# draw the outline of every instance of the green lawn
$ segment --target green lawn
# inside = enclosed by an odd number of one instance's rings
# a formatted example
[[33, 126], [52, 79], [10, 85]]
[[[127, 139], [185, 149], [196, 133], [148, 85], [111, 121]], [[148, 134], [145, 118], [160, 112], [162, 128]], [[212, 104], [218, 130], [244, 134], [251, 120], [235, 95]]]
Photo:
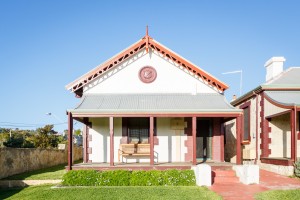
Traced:
[[153, 200], [157, 199], [171, 200], [194, 199], [222, 199], [218, 195], [208, 189], [204, 187], [191, 186], [173, 187], [152, 186], [148, 187], [147, 186], [133, 187], [116, 187], [112, 186], [106, 187], [79, 187], [57, 188], [51, 188], [51, 185], [44, 185], [42, 186], [37, 186], [24, 188], [12, 189], [0, 189], [0, 199], [16, 200], [49, 199], [56, 199], [60, 200], [69, 199], [95, 199], [116, 200], [120, 199], [141, 200], [141, 199], [145, 200], [149, 199]]
[[65, 168], [66, 164], [62, 164], [60, 165], [59, 165], [48, 168], [32, 171], [19, 174], [4, 178], [4, 180], [45, 180], [49, 179], [54, 180], [62, 179], [62, 177], [66, 172]]
[[296, 189], [298, 190], [274, 190], [270, 191], [262, 192], [256, 195], [255, 198], [258, 200], [299, 200], [300, 198], [300, 189]]

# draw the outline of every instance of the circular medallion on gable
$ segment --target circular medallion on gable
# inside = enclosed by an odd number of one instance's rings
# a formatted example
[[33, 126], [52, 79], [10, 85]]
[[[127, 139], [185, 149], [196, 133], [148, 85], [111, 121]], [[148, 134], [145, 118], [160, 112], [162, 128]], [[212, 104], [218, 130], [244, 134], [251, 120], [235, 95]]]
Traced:
[[149, 66], [144, 66], [146, 67], [141, 68], [139, 72], [139, 77], [142, 82], [147, 83], [151, 83], [155, 80], [157, 76], [157, 72], [156, 71], [153, 67]]

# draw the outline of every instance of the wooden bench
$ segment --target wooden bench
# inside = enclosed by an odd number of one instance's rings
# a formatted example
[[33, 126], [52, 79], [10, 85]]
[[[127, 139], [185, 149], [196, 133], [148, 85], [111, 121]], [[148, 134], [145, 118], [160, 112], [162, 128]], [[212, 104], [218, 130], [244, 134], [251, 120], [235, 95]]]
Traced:
[[[150, 158], [150, 144], [120, 144], [120, 146], [118, 152], [118, 160], [120, 163], [120, 159], [122, 156], [122, 163], [123, 161], [123, 157], [127, 158], [142, 157], [146, 157]], [[154, 157], [157, 158], [157, 154], [158, 153], [154, 152]]]

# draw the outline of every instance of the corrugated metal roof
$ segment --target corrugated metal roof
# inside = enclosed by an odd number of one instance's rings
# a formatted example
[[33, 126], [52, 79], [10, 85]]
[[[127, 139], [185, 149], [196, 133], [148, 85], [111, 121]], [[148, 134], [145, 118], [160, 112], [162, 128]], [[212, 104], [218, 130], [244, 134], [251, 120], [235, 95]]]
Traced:
[[270, 81], [270, 82], [265, 83], [265, 85], [272, 86], [283, 85], [292, 86], [297, 85], [299, 88], [300, 84], [300, 67], [292, 67], [286, 70], [276, 78], [275, 79]]
[[92, 112], [99, 113], [106, 112], [104, 113], [131, 112], [137, 113], [142, 112], [158, 112], [162, 113], [167, 112], [176, 112], [180, 113], [185, 112], [199, 112], [203, 111], [210, 112], [222, 112], [239, 111], [228, 103], [223, 95], [219, 94], [206, 94], [199, 94], [195, 95], [189, 94], [100, 94], [92, 94], [83, 96], [81, 103], [71, 112]]
[[231, 102], [231, 104], [236, 106], [250, 97], [254, 95], [254, 93], [259, 93], [264, 90], [276, 90], [286, 89], [284, 90], [290, 89], [290, 91], [299, 90], [300, 90], [300, 67], [291, 67], [284, 71], [274, 79], [255, 88], [251, 90], [235, 100]]
[[266, 95], [276, 102], [283, 105], [291, 106], [296, 105], [296, 106], [300, 106], [300, 91], [265, 91]]

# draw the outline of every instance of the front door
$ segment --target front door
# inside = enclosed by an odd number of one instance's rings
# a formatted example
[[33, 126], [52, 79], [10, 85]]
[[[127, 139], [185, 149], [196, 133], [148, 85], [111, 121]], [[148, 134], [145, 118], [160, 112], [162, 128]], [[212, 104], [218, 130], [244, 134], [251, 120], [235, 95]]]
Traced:
[[205, 160], [210, 159], [211, 159], [211, 155], [212, 139], [212, 129], [211, 124], [212, 124], [210, 119], [197, 119], [197, 123], [196, 142], [196, 153], [197, 159]]

